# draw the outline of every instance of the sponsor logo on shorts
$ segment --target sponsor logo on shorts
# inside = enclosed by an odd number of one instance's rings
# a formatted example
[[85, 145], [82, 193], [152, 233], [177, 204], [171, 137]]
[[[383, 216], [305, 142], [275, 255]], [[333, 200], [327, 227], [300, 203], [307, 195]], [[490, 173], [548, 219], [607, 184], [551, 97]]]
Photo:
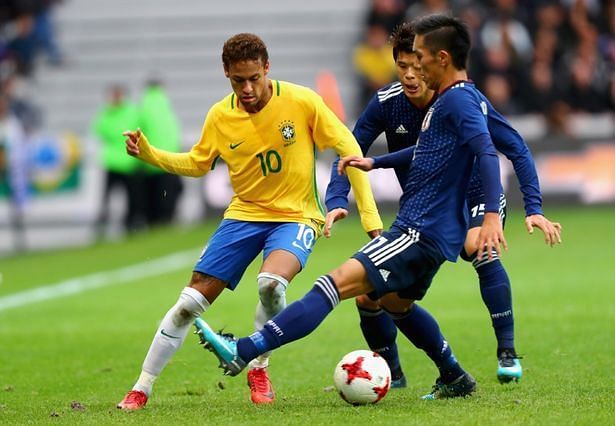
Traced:
[[379, 269], [379, 271], [382, 277], [385, 282], [387, 281], [389, 276], [391, 272], [391, 271], [383, 269]]

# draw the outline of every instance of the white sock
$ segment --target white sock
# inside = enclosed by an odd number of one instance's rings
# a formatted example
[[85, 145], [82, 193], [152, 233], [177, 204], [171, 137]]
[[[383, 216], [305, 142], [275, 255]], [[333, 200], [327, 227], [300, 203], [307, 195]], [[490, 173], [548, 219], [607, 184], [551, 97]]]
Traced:
[[[259, 301], [257, 305], [255, 316], [255, 329], [258, 330], [262, 329], [265, 323], [286, 307], [285, 291], [288, 285], [288, 281], [279, 275], [268, 273], [260, 273], [257, 278], [259, 289]], [[254, 359], [248, 364], [249, 369], [260, 368], [267, 368], [269, 364], [269, 360], [272, 352], [268, 351]]]
[[174, 354], [182, 345], [195, 318], [201, 315], [210, 305], [204, 296], [198, 291], [190, 287], [186, 287], [182, 291], [178, 301], [167, 313], [160, 324], [144, 361], [141, 374], [132, 390], [138, 390], [151, 395], [153, 383]]

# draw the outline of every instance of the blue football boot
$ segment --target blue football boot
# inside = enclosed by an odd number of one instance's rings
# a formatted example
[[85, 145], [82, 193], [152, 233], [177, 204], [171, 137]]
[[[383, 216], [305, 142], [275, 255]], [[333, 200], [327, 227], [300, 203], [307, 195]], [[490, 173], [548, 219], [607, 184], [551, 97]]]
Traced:
[[498, 355], [498, 362], [497, 377], [500, 383], [504, 384], [513, 381], [518, 382], [522, 376], [522, 367], [518, 357], [513, 349], [505, 349]]
[[225, 375], [235, 376], [241, 372], [246, 367], [247, 363], [242, 360], [238, 355], [237, 348], [237, 340], [232, 334], [224, 333], [215, 333], [208, 324], [200, 318], [197, 318], [194, 323], [196, 329], [195, 333], [200, 336], [200, 342], [204, 348], [214, 353], [221, 363], [219, 367], [223, 369]]

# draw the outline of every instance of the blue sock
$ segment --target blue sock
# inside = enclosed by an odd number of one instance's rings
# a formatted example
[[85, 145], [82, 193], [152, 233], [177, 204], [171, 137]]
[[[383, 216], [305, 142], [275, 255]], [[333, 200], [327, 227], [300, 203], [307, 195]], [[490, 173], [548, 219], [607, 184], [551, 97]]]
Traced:
[[334, 282], [330, 276], [324, 275], [319, 278], [311, 290], [301, 299], [291, 304], [267, 322], [263, 328], [248, 337], [239, 339], [237, 348], [239, 357], [247, 363], [251, 360], [264, 353], [306, 336], [314, 330], [339, 303], [339, 294]]
[[364, 309], [358, 307], [360, 319], [360, 326], [364, 337], [370, 349], [384, 358], [387, 362], [391, 371], [393, 381], [399, 379], [403, 374], [400, 364], [399, 356], [396, 342], [397, 328], [391, 317], [382, 309], [375, 311]]
[[440, 377], [444, 383], [448, 383], [454, 380], [464, 373], [447, 342], [444, 338], [436, 321], [427, 311], [415, 303], [407, 313], [403, 314], [391, 314], [392, 318], [399, 329], [416, 347], [423, 350], [436, 365], [440, 373]]
[[512, 299], [510, 282], [507, 274], [502, 264], [498, 258], [489, 262], [479, 262], [477, 266], [475, 261], [473, 262], [479, 278], [481, 295], [483, 300], [489, 311], [498, 344], [498, 354], [504, 349], [514, 349], [514, 320], [512, 306]]

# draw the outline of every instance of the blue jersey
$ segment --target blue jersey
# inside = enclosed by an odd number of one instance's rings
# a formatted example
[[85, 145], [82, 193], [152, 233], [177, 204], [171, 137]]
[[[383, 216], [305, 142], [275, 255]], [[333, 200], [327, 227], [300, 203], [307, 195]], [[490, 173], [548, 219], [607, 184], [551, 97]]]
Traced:
[[[420, 130], [420, 125], [427, 111], [433, 100], [423, 109], [418, 108], [410, 102], [403, 92], [403, 86], [398, 82], [383, 87], [375, 94], [356, 122], [353, 132], [365, 156], [373, 143], [380, 134], [385, 133], [388, 152], [395, 152], [416, 144]], [[337, 175], [337, 160], [332, 167], [330, 183], [327, 188], [325, 203], [328, 211], [339, 207], [347, 209], [348, 205], [348, 193], [350, 189], [350, 185], [346, 176]], [[394, 170], [402, 189], [407, 178], [410, 164], [399, 164]]]
[[468, 225], [468, 214], [466, 206], [466, 196], [475, 158], [484, 181], [485, 212], [497, 212], [499, 208], [499, 196], [501, 192], [497, 154], [491, 140], [487, 124], [488, 108], [484, 96], [469, 82], [458, 82], [443, 92], [428, 111], [422, 123], [420, 135], [415, 148], [412, 163], [400, 202], [400, 209], [393, 225], [403, 228], [412, 228], [434, 241], [445, 257], [451, 261], [455, 260], [463, 245]]
[[[405, 186], [413, 151], [400, 151], [416, 144], [422, 121], [430, 105], [435, 101], [435, 97], [424, 109], [419, 109], [410, 102], [403, 92], [403, 88], [399, 82], [384, 87], [377, 92], [359, 118], [353, 131], [365, 156], [376, 138], [384, 132], [386, 136], [388, 152], [393, 153], [397, 151], [398, 155], [375, 157], [374, 168], [393, 168], [401, 187]], [[502, 153], [512, 162], [523, 196], [526, 215], [542, 214], [542, 202], [536, 169], [530, 151], [521, 136], [499, 112], [495, 110], [489, 101], [479, 92], [479, 96], [487, 104], [487, 122], [490, 135], [497, 150]], [[337, 160], [332, 167], [331, 178], [327, 191], [326, 200], [327, 209], [331, 210], [338, 207], [347, 208], [350, 185], [346, 176], [337, 175]], [[476, 200], [482, 200], [484, 196], [480, 175], [475, 165], [471, 178], [467, 194], [468, 202], [476, 204]]]
[[[487, 107], [487, 119], [488, 129], [496, 149], [511, 161], [523, 196], [526, 215], [542, 214], [542, 200], [536, 168], [530, 152], [522, 137], [510, 124], [491, 104], [482, 93], [478, 92], [481, 100]], [[475, 164], [466, 198], [470, 201], [484, 197], [480, 174]]]

